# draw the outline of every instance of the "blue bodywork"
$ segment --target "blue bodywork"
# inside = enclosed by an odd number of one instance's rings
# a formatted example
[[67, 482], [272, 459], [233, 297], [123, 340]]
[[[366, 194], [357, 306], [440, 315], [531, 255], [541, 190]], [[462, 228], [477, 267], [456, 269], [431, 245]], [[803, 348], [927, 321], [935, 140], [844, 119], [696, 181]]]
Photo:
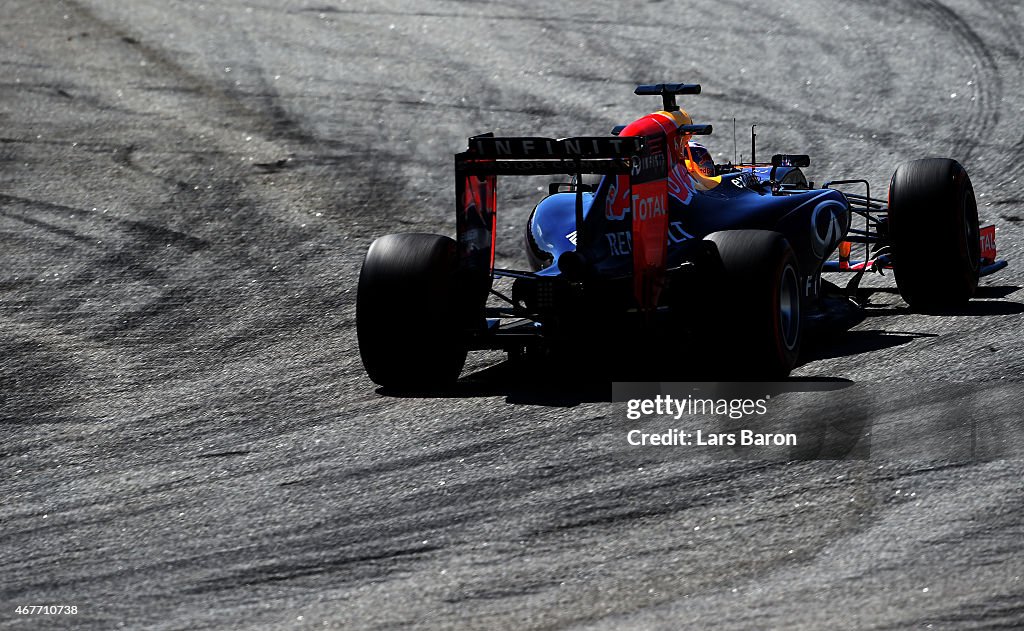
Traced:
[[[816, 294], [821, 266], [845, 235], [850, 223], [850, 208], [847, 197], [834, 189], [774, 190], [758, 176], [767, 176], [768, 168], [723, 174], [719, 186], [706, 190], [683, 191], [669, 195], [668, 268], [676, 267], [686, 260], [692, 241], [721, 230], [750, 229], [772, 230], [784, 234], [798, 256], [808, 296]], [[615, 177], [607, 176], [602, 178], [595, 191], [583, 194], [584, 228], [589, 238], [584, 255], [593, 269], [606, 276], [629, 275], [631, 268], [631, 218], [628, 209], [621, 218], [612, 218], [605, 212], [609, 189]], [[562, 253], [575, 250], [575, 193], [557, 193], [542, 200], [533, 211], [527, 225], [527, 250], [532, 268], [541, 276], [560, 275], [557, 260]], [[800, 169], [780, 167], [775, 179], [804, 180]]]

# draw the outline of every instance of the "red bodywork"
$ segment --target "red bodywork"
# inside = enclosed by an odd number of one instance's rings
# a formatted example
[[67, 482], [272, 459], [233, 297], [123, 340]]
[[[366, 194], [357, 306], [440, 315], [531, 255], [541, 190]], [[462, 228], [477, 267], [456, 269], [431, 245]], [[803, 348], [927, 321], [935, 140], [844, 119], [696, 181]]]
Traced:
[[[649, 156], [662, 156], [665, 162], [657, 174], [646, 178], [642, 175], [618, 176], [615, 190], [630, 190], [629, 203], [631, 208], [633, 240], [634, 295], [641, 310], [653, 310], [657, 304], [664, 282], [668, 244], [668, 181], [679, 167], [685, 171], [680, 147], [686, 145], [686, 138], [678, 132], [679, 122], [674, 115], [666, 112], [657, 112], [638, 119], [623, 129], [619, 136], [643, 136], [651, 139], [647, 148]], [[620, 198], [616, 203], [622, 206], [624, 201]], [[613, 205], [611, 212], [619, 212]]]

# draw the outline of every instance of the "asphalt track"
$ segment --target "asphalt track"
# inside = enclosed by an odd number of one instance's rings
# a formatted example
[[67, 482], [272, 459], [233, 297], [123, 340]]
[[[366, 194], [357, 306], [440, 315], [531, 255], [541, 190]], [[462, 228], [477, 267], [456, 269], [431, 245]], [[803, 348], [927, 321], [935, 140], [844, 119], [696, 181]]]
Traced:
[[[1024, 7], [1012, 0], [797, 2], [503, 3], [379, 1], [5, 0], [0, 8], [0, 421], [0, 629], [450, 628], [731, 629], [991, 629], [1024, 627], [1024, 546], [1023, 293]], [[603, 133], [654, 106], [631, 92], [635, 82], [702, 82], [705, 93], [684, 103], [696, 120], [717, 126], [709, 145], [722, 160], [732, 156], [732, 117], [746, 153], [746, 126], [756, 121], [763, 151], [809, 152], [812, 180], [864, 176], [882, 193], [897, 163], [934, 154], [960, 159], [973, 177], [983, 221], [994, 222], [1009, 269], [983, 281], [979, 299], [963, 312], [941, 316], [913, 315], [880, 278], [865, 320], [847, 335], [808, 352], [794, 393], [777, 397], [771, 422], [800, 433], [802, 446], [792, 451], [629, 447], [628, 429], [664, 430], [679, 424], [665, 418], [630, 421], [606, 384], [555, 386], [512, 373], [495, 354], [474, 357], [458, 390], [434, 399], [379, 393], [362, 372], [355, 339], [354, 298], [360, 260], [373, 237], [399, 231], [454, 232], [452, 156], [474, 132], [557, 136]], [[503, 182], [500, 263], [516, 265], [522, 223], [544, 181]], [[17, 615], [18, 605], [77, 605], [78, 615]], [[684, 419], [688, 427], [712, 429], [717, 420]]]

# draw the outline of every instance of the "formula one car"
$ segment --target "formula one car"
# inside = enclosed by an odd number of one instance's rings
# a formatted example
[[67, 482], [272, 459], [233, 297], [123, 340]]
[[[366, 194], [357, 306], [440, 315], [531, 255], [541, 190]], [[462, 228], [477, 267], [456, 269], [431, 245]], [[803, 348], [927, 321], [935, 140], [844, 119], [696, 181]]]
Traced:
[[[590, 362], [599, 347], [633, 350], [633, 356], [686, 358], [687, 365], [720, 370], [733, 377], [769, 379], [787, 376], [796, 363], [806, 328], [826, 319], [837, 309], [849, 309], [850, 300], [836, 296], [836, 285], [822, 281], [822, 271], [855, 274], [847, 289], [853, 291], [865, 272], [892, 268], [900, 294], [913, 308], [924, 310], [952, 308], [972, 298], [980, 277], [1007, 265], [996, 259], [994, 226], [979, 228], [974, 191], [965, 169], [954, 160], [935, 158], [904, 163], [893, 174], [887, 202], [871, 197], [867, 181], [835, 180], [813, 189], [801, 169], [809, 165], [809, 156], [777, 154], [767, 163], [716, 165], [693, 137], [711, 134], [712, 126], [697, 124], [676, 103], [677, 95], [701, 93], [699, 84], [638, 85], [635, 94], [661, 96], [662, 109], [602, 136], [563, 138], [473, 136], [466, 151], [455, 155], [457, 239], [427, 234], [393, 234], [375, 240], [367, 254], [360, 274], [357, 301], [357, 329], [361, 357], [371, 380], [394, 389], [425, 389], [456, 381], [470, 349], [498, 349], [517, 357], [564, 358], [579, 365]], [[549, 193], [530, 213], [525, 236], [528, 271], [495, 268], [497, 176], [571, 176], [571, 182], [550, 184]], [[864, 185], [864, 195], [836, 190], [839, 186]], [[852, 243], [864, 246], [863, 260], [851, 259]], [[602, 175], [596, 186], [583, 184], [583, 174]], [[498, 279], [511, 283], [511, 292], [494, 289]], [[853, 226], [853, 217], [863, 218], [863, 229]]]

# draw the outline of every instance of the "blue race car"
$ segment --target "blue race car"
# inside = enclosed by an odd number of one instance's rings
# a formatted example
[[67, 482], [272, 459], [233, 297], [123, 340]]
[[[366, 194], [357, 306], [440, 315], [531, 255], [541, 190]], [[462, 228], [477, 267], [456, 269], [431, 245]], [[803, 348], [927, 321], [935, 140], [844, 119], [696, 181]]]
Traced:
[[[638, 85], [635, 94], [661, 96], [662, 108], [604, 136], [563, 138], [473, 136], [466, 151], [455, 155], [457, 238], [425, 234], [395, 234], [379, 238], [370, 246], [360, 274], [357, 302], [357, 330], [361, 357], [371, 380], [396, 390], [424, 390], [455, 382], [470, 350], [501, 349], [514, 357], [560, 358], [580, 367], [610, 356], [644, 361], [686, 355], [690, 378], [722, 377], [771, 379], [785, 377], [797, 363], [806, 328], [832, 320], [856, 306], [850, 299], [863, 273], [891, 268], [901, 295], [916, 310], [940, 310], [960, 306], [973, 296], [980, 277], [1007, 265], [996, 258], [994, 226], [980, 228], [973, 188], [964, 167], [952, 159], [934, 158], [903, 163], [891, 178], [888, 202], [871, 197], [867, 181], [838, 179], [813, 188], [801, 170], [809, 165], [808, 155], [775, 154], [769, 163], [718, 165], [693, 137], [711, 134], [711, 125], [696, 124], [676, 103], [676, 96], [700, 94], [699, 84]], [[495, 268], [497, 177], [510, 176], [570, 176], [571, 182], [553, 183], [526, 222], [525, 247], [530, 270]], [[845, 293], [821, 278], [824, 271], [854, 274]], [[833, 186], [864, 186], [864, 195], [839, 191]], [[511, 292], [495, 289], [497, 279], [511, 280]], [[582, 183], [585, 173], [602, 176], [595, 186]], [[854, 244], [865, 253], [859, 261], [850, 258]]]

